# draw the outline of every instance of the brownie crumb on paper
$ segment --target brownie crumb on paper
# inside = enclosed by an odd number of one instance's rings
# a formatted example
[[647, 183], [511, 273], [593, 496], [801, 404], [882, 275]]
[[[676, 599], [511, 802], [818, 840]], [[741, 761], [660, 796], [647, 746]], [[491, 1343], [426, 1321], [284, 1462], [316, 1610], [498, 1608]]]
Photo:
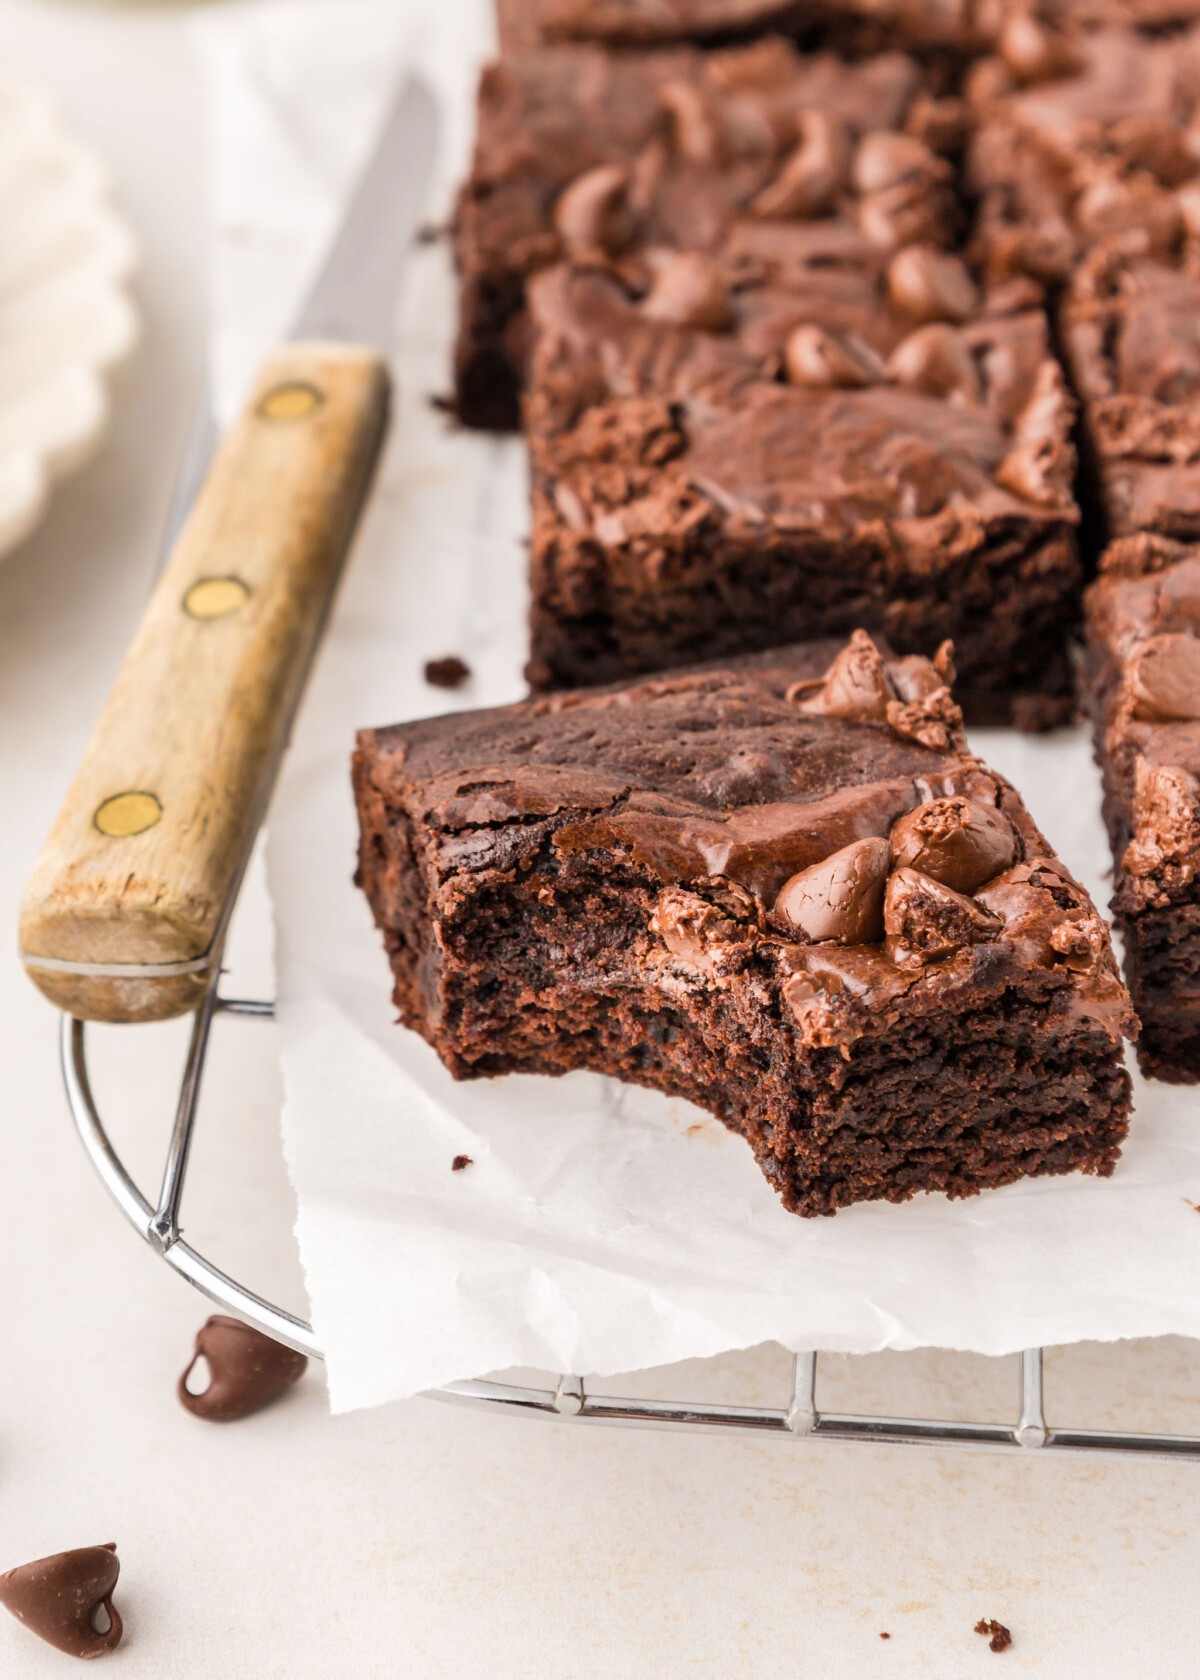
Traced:
[[424, 680], [432, 686], [448, 689], [457, 689], [471, 677], [471, 668], [460, 656], [450, 655], [427, 661], [424, 667]]
[[1012, 1644], [1012, 1634], [1004, 1625], [993, 1619], [982, 1619], [975, 1624], [974, 1630], [977, 1634], [989, 1637], [989, 1647], [993, 1652], [1000, 1653], [1008, 1649]]

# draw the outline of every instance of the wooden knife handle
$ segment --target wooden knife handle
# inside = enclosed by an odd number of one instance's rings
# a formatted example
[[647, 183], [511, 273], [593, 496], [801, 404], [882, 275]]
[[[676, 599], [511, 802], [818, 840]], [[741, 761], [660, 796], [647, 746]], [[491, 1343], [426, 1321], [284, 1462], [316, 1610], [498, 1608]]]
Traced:
[[52, 1001], [80, 1018], [116, 1022], [162, 1019], [196, 1007], [220, 954], [227, 909], [261, 818], [291, 719], [373, 474], [386, 428], [389, 386], [385, 365], [375, 352], [346, 345], [291, 344], [271, 356], [246, 409], [223, 442], [147, 608], [82, 763], [22, 898], [20, 948], [30, 976]]

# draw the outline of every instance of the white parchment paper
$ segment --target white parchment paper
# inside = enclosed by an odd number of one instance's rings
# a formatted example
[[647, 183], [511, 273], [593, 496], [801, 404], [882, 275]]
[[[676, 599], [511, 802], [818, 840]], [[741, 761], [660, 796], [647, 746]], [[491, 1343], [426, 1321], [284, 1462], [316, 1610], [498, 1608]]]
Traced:
[[[932, 1344], [999, 1354], [1035, 1344], [1175, 1332], [1200, 1335], [1200, 1097], [1187, 1090], [1138, 1083], [1134, 1132], [1114, 1179], [1039, 1179], [957, 1204], [926, 1195], [904, 1206], [863, 1205], [815, 1222], [785, 1214], [742, 1142], [696, 1108], [587, 1074], [455, 1084], [420, 1038], [394, 1024], [388, 970], [365, 904], [351, 883], [357, 834], [347, 768], [355, 730], [446, 709], [420, 675], [425, 658], [457, 651], [475, 672], [457, 705], [504, 703], [523, 692], [526, 501], [522, 445], [454, 432], [428, 399], [447, 388], [455, 288], [445, 242], [417, 251], [396, 328], [398, 407], [386, 463], [287, 761], [269, 825], [269, 873], [276, 914], [286, 1156], [299, 1201], [298, 1237], [335, 1411], [362, 1407], [511, 1364], [604, 1374], [776, 1339], [790, 1347], [864, 1351]], [[443, 148], [429, 215], [443, 217], [468, 155], [474, 75], [491, 46], [490, 0], [253, 0], [209, 12], [195, 27], [211, 101], [214, 364], [222, 413], [232, 413], [258, 357], [286, 325], [401, 63], [419, 67], [439, 95]], [[1016, 781], [1060, 852], [1105, 904], [1107, 859], [1096, 778], [1082, 733], [1032, 741], [997, 733], [976, 736], [975, 747]], [[455, 1154], [473, 1158], [469, 1171], [450, 1172]]]

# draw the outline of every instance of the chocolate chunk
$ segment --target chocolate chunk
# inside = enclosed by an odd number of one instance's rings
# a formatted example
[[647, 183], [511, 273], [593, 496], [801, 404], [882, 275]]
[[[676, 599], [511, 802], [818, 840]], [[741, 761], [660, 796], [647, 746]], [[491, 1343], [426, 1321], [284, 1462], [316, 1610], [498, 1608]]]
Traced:
[[[59, 1651], [78, 1658], [91, 1658], [112, 1651], [122, 1639], [122, 1620], [111, 1599], [120, 1571], [115, 1542], [58, 1553], [13, 1569], [0, 1576], [0, 1602], [21, 1623]], [[98, 1632], [94, 1623], [101, 1605], [109, 1621], [105, 1631]]]
[[1150, 637], [1135, 651], [1129, 662], [1127, 678], [1135, 716], [1149, 722], [1200, 719], [1200, 640], [1186, 633], [1166, 633]]
[[883, 900], [891, 856], [889, 842], [876, 838], [858, 840], [788, 879], [781, 891], [772, 912], [773, 920], [792, 933], [801, 932], [814, 942], [831, 941], [845, 945], [876, 943], [884, 934]]
[[468, 664], [456, 654], [427, 661], [424, 667], [424, 679], [429, 685], [441, 688], [454, 689], [459, 687], [471, 677], [471, 670]]
[[[726, 982], [746, 967], [753, 953], [757, 927], [731, 918], [723, 909], [696, 894], [673, 888], [661, 893], [650, 923], [651, 931], [657, 933], [671, 954], [682, 962], [719, 983]], [[752, 915], [757, 908], [751, 896], [731, 883], [723, 892], [726, 901], [748, 906]]]
[[[178, 1397], [185, 1408], [195, 1416], [218, 1422], [240, 1420], [267, 1405], [299, 1380], [307, 1365], [307, 1357], [279, 1343], [235, 1318], [215, 1314], [208, 1319], [197, 1335], [193, 1356], [178, 1383]], [[201, 1357], [208, 1363], [210, 1384], [202, 1393], [194, 1394], [187, 1388], [187, 1379]]]
[[982, 1619], [974, 1627], [975, 1633], [989, 1637], [989, 1646], [992, 1651], [999, 1653], [1008, 1649], [1012, 1643], [1012, 1636], [1010, 1631], [996, 1620]]
[[896, 865], [913, 869], [960, 893], [968, 894], [1011, 867], [1017, 856], [1017, 840], [1011, 824], [1001, 811], [971, 799], [958, 797], [933, 800], [901, 818], [892, 830], [891, 843]]
[[946, 960], [966, 946], [996, 940], [1004, 928], [1001, 919], [970, 898], [913, 869], [905, 867], [897, 869], [888, 880], [884, 899], [883, 918], [888, 956], [901, 967], [918, 967]]
[[459, 1154], [454, 1157], [452, 1161], [451, 1168], [452, 1172], [460, 1172], [473, 1164], [473, 1159], [467, 1155], [463, 1154]]

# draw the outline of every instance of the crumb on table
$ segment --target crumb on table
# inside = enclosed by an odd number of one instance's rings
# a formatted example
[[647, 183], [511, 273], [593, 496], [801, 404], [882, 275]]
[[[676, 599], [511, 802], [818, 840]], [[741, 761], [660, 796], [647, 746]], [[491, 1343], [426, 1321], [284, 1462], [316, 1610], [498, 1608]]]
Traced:
[[462, 685], [471, 675], [470, 666], [458, 655], [450, 655], [444, 657], [430, 660], [425, 663], [424, 670], [425, 681], [432, 686], [449, 689], [455, 689]]
[[452, 1172], [459, 1172], [473, 1164], [472, 1158], [464, 1154], [460, 1154], [455, 1156], [452, 1162]]
[[989, 1648], [994, 1652], [1000, 1653], [1008, 1649], [1012, 1644], [1012, 1636], [1010, 1631], [996, 1620], [981, 1619], [974, 1627], [974, 1631], [979, 1635], [989, 1636]]

